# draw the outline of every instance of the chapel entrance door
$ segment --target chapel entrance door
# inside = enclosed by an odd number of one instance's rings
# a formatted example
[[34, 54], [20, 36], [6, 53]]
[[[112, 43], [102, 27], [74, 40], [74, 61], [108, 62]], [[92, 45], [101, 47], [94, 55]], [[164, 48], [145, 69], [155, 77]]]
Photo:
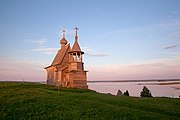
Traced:
[[69, 82], [68, 73], [68, 69], [64, 69], [66, 70], [63, 70], [62, 75], [62, 81], [63, 87], [69, 87]]

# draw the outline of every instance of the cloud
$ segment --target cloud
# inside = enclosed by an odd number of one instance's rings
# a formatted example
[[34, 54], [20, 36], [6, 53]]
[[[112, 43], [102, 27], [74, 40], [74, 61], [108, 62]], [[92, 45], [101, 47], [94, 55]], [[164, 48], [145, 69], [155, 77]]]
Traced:
[[41, 38], [43, 39], [26, 39], [22, 41], [26, 42], [36, 44], [36, 45], [41, 46], [44, 44], [49, 40], [45, 38]]
[[[176, 30], [175, 32], [170, 33], [167, 37], [167, 39], [172, 40], [180, 40], [180, 30]], [[180, 27], [180, 26], [179, 25], [179, 27]]]
[[176, 10], [177, 11], [173, 11], [172, 14], [178, 14], [180, 12]]
[[41, 52], [41, 53], [50, 54], [55, 54], [59, 48], [35, 48], [37, 49], [32, 49], [32, 51]]
[[97, 57], [101, 57], [110, 56], [108, 54], [104, 53], [86, 53], [86, 55]]
[[85, 52], [85, 54], [90, 56], [97, 57], [102, 57], [109, 56], [107, 53], [99, 52], [97, 50], [86, 47], [82, 47], [82, 48]]
[[57, 52], [58, 48], [47, 48], [44, 44], [49, 40], [45, 38], [41, 38], [43, 39], [25, 39], [24, 42], [31, 43], [36, 45], [36, 48], [31, 49], [30, 51], [38, 52], [50, 55], [51, 54], [55, 54]]
[[176, 48], [180, 46], [180, 43], [175, 43], [177, 44], [167, 46], [162, 49], [172, 49]]
[[0, 55], [1, 62], [0, 63], [0, 80], [21, 80], [23, 79], [33, 81], [45, 80], [45, 76], [46, 78], [44, 67], [47, 63], [42, 61], [39, 61], [35, 59], [25, 58], [27, 59], [20, 59], [9, 57], [4, 55]]
[[120, 65], [94, 66], [89, 67], [86, 69], [90, 72], [88, 73], [89, 77], [89, 80], [120, 80], [137, 79], [153, 79], [174, 78], [179, 78], [180, 76], [179, 72], [180, 70], [180, 66], [172, 66], [162, 63], [148, 63], [146, 64], [126, 65]]
[[87, 64], [86, 68], [89, 72], [88, 73], [88, 80], [120, 80], [139, 79], [165, 79], [180, 78], [180, 73], [179, 75], [180, 69], [180, 65], [179, 60], [180, 62], [180, 56], [175, 56], [173, 57], [164, 59], [160, 59], [149, 61], [143, 62], [145, 63], [133, 64], [127, 64], [125, 65], [115, 64], [97, 65], [92, 65], [88, 66]]

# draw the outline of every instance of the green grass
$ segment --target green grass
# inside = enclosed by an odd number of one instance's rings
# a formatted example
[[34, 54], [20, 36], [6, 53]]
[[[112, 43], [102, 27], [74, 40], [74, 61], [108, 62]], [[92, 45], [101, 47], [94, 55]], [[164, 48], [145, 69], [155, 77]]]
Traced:
[[48, 119], [66, 119], [70, 120], [71, 119], [84, 120], [88, 119], [93, 120], [91, 119], [106, 120], [127, 120], [131, 119], [134, 120], [138, 119], [142, 119], [149, 120], [147, 119], [157, 120], [161, 119], [166, 120], [170, 119], [171, 120], [176, 120], [180, 119], [180, 99], [164, 98], [143, 98], [135, 97], [115, 96], [103, 94], [100, 94], [90, 90], [70, 89], [60, 88], [59, 93], [57, 88], [53, 86], [34, 83], [29, 83], [7, 82], [0, 82], [0, 120], [7, 119], [26, 119], [24, 120], [31, 119], [40, 119], [44, 120]]

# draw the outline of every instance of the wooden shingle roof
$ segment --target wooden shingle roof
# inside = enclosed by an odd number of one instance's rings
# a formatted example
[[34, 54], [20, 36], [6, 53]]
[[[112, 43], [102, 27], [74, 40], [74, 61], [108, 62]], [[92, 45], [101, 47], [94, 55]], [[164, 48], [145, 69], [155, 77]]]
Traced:
[[70, 50], [70, 44], [67, 44], [62, 50], [62, 48], [58, 50], [57, 54], [56, 55], [54, 61], [53, 59], [52, 65], [54, 65], [61, 64], [66, 54], [67, 53], [68, 53], [69, 48]]

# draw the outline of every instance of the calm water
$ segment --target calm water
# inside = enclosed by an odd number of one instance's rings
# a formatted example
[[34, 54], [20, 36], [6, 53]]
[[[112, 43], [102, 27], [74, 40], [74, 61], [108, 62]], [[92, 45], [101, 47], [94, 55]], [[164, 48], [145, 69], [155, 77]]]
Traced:
[[128, 90], [130, 94], [130, 96], [140, 96], [140, 92], [142, 91], [143, 86], [144, 86], [148, 87], [154, 97], [170, 97], [179, 98], [180, 92], [180, 90], [174, 89], [176, 88], [180, 88], [180, 84], [164, 85], [158, 85], [158, 83], [167, 83], [178, 82], [176, 81], [168, 81], [164, 82], [102, 82], [88, 83], [89, 89], [91, 89], [101, 93], [110, 93], [114, 95], [116, 95], [118, 90], [120, 89], [122, 92], [126, 92], [124, 91]]

